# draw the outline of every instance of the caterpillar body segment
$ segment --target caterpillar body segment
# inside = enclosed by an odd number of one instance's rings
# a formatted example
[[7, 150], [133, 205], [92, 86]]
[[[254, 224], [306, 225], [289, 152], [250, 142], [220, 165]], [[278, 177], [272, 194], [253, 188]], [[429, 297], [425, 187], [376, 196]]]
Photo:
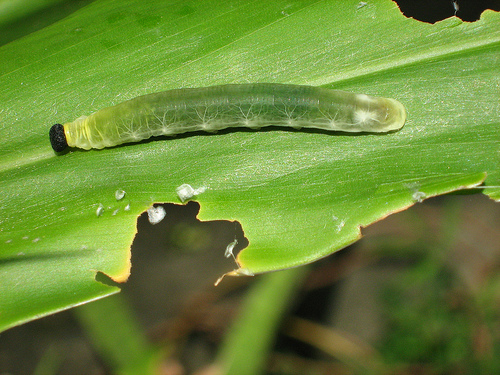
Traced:
[[185, 132], [200, 131], [214, 132], [218, 130], [233, 127], [246, 127], [256, 129], [268, 126], [277, 126], [297, 128], [313, 128], [331, 131], [356, 132], [387, 132], [399, 129], [403, 126], [406, 119], [406, 111], [402, 104], [395, 100], [310, 86], [263, 83], [235, 84], [198, 88], [177, 89], [140, 96], [114, 106], [102, 109], [88, 116], [83, 116], [70, 123], [54, 125], [50, 131], [50, 140], [55, 151], [63, 151], [67, 146], [85, 149], [99, 149], [142, 140], [155, 136], [180, 134]]

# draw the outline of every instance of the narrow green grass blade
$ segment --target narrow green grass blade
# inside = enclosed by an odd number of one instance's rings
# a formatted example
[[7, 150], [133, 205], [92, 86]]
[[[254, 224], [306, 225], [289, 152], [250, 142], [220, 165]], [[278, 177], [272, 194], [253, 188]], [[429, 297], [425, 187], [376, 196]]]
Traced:
[[163, 352], [148, 342], [142, 329], [138, 324], [137, 319], [131, 315], [131, 309], [121, 295], [114, 296], [90, 303], [74, 309], [75, 315], [89, 337], [93, 345], [106, 363], [115, 373], [126, 375], [143, 375], [160, 373], [159, 372]]
[[308, 268], [304, 267], [265, 275], [252, 287], [241, 309], [241, 314], [235, 321], [230, 329], [220, 350], [216, 363], [222, 374], [254, 375], [264, 373], [265, 365], [269, 357], [269, 351], [275, 338], [280, 321], [294, 296]]

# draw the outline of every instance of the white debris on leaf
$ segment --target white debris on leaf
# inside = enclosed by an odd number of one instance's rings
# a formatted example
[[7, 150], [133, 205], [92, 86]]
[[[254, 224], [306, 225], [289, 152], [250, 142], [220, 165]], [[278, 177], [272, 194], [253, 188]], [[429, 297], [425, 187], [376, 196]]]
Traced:
[[412, 182], [414, 183], [405, 184], [405, 185], [412, 193], [412, 201], [420, 203], [427, 198], [427, 196], [425, 192], [420, 191], [420, 184], [416, 182]]
[[188, 200], [204, 192], [207, 188], [203, 186], [196, 189], [194, 189], [191, 185], [187, 184], [183, 184], [176, 188], [176, 192], [179, 198], [183, 203]]
[[147, 213], [149, 222], [154, 225], [162, 221], [166, 215], [166, 212], [163, 206], [159, 206], [155, 207], [153, 206], [149, 208], [148, 207]]
[[119, 189], [120, 190], [116, 190], [115, 195], [116, 200], [118, 201], [124, 198], [126, 194], [127, 193], [123, 190]]
[[233, 251], [235, 247], [238, 243], [237, 239], [233, 239], [235, 240], [233, 241], [227, 245], [225, 252], [225, 257], [228, 258], [231, 256], [235, 257], [234, 256]]
[[424, 192], [418, 191], [417, 191], [412, 194], [412, 199], [416, 202], [420, 203], [423, 202], [424, 198], [425, 200], [427, 196]]
[[344, 227], [346, 223], [346, 219], [339, 220], [341, 219], [335, 215], [333, 215], [332, 218], [334, 222], [339, 222], [336, 225], [336, 229], [338, 234]]
[[99, 204], [96, 210], [96, 216], [98, 217], [102, 216], [102, 215], [104, 212], [104, 207], [102, 203], [99, 203]]

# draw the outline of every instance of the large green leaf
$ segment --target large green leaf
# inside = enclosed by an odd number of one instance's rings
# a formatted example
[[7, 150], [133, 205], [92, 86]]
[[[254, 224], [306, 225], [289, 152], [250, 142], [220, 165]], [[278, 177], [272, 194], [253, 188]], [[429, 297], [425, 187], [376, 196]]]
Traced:
[[[136, 217], [154, 202], [180, 202], [174, 189], [184, 183], [207, 189], [198, 196], [203, 220], [224, 219], [240, 221], [250, 244], [237, 258], [244, 270], [255, 273], [297, 266], [330, 254], [359, 238], [359, 228], [427, 197], [482, 183], [500, 186], [500, 102], [500, 16], [488, 10], [477, 23], [463, 23], [454, 18], [432, 25], [405, 18], [390, 0], [358, 1], [194, 1], [186, 2], [101, 0], [90, 4], [59, 22], [0, 48], [0, 134], [3, 141], [0, 145], [0, 329], [116, 292], [120, 289], [94, 281], [97, 270], [123, 282], [130, 272], [130, 245], [136, 231]], [[229, 131], [214, 135], [197, 134], [96, 151], [75, 150], [59, 157], [53, 153], [46, 134], [53, 122], [65, 122], [141, 94], [175, 88], [240, 82], [275, 82], [316, 85], [399, 99], [409, 112], [407, 124], [400, 132], [383, 135], [350, 135], [308, 131]], [[500, 199], [500, 189], [484, 189], [495, 199]], [[117, 201], [114, 193], [123, 188], [126, 198]], [[105, 208], [101, 217], [95, 214], [100, 204]]]

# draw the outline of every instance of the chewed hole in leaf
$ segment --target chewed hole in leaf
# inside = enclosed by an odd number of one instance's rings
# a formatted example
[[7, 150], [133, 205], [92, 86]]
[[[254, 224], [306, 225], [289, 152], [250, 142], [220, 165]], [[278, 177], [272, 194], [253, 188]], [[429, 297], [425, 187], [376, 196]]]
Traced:
[[249, 241], [244, 235], [241, 225], [237, 222], [221, 220], [211, 221], [199, 221], [197, 217], [200, 207], [199, 203], [191, 201], [185, 204], [153, 204], [157, 208], [161, 207], [165, 214], [164, 219], [153, 226], [150, 222], [147, 213], [143, 213], [138, 219], [137, 226], [138, 230], [132, 246], [132, 269], [134, 270], [135, 264], [134, 260], [143, 256], [145, 252], [155, 253], [154, 256], [164, 253], [190, 253], [198, 255], [208, 251], [217, 252], [220, 259], [227, 264], [227, 269], [233, 269], [235, 265], [233, 258], [228, 259], [224, 256], [228, 245], [234, 243], [232, 251], [235, 256], [243, 249], [248, 246]]
[[455, 16], [466, 22], [473, 22], [479, 20], [481, 15], [487, 8], [496, 11], [500, 11], [500, 5], [498, 1], [484, 0], [421, 0], [417, 1], [411, 0], [392, 0], [397, 3], [401, 11], [406, 17], [429, 23], [435, 23], [450, 17]]

